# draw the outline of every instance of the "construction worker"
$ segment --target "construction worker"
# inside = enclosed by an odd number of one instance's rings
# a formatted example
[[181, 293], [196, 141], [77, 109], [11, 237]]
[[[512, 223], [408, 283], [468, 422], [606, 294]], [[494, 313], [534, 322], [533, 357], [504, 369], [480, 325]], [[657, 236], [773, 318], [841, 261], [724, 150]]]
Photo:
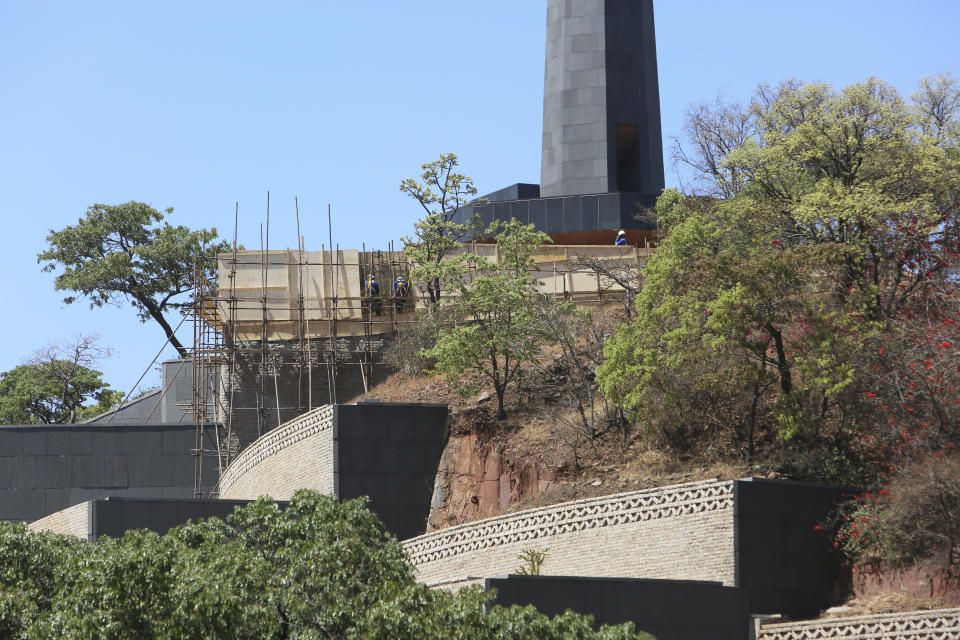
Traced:
[[401, 313], [404, 311], [405, 299], [409, 292], [409, 284], [403, 276], [398, 276], [393, 285], [393, 295], [396, 307], [397, 313]]
[[615, 246], [626, 246], [627, 242], [626, 234], [624, 230], [620, 230], [617, 235], [615, 242]]
[[365, 282], [364, 291], [364, 296], [367, 300], [373, 313], [378, 316], [382, 316], [382, 301], [380, 298], [380, 289], [378, 281], [375, 278], [373, 274], [370, 274]]

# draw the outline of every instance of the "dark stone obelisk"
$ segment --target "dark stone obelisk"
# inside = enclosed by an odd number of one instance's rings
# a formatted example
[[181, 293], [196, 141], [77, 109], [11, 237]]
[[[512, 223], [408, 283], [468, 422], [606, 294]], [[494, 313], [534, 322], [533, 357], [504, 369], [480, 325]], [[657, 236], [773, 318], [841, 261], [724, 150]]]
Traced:
[[[552, 235], [556, 241], [571, 244], [612, 244], [617, 229], [647, 231], [655, 228], [649, 211], [664, 188], [664, 181], [655, 34], [652, 0], [548, 0], [541, 175], [541, 185], [518, 183], [484, 195], [487, 205], [466, 204], [457, 215], [457, 222], [464, 222], [476, 214], [485, 227], [494, 221], [520, 220]], [[646, 234], [627, 234], [630, 243], [646, 242]]]
[[540, 197], [545, 198], [583, 194], [626, 192], [638, 194], [650, 202], [663, 190], [664, 180], [653, 6], [652, 0], [548, 0]]

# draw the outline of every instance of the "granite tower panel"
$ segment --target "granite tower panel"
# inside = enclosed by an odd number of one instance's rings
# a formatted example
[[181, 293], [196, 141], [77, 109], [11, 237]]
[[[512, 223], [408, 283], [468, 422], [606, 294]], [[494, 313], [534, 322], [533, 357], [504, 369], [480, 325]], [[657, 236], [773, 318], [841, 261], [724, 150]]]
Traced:
[[655, 36], [652, 0], [548, 0], [541, 177], [541, 197], [551, 197], [610, 192], [630, 192], [656, 197], [664, 186]]

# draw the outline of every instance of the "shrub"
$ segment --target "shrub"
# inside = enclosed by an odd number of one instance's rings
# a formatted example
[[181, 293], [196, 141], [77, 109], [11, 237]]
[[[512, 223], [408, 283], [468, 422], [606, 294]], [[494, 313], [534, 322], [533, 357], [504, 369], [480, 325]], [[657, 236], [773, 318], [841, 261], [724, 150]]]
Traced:
[[901, 470], [891, 466], [892, 478], [886, 487], [875, 493], [863, 493], [843, 512], [835, 544], [856, 567], [875, 567], [880, 566], [903, 567], [926, 561], [934, 562], [950, 572], [960, 570], [960, 458], [951, 455], [944, 449]]

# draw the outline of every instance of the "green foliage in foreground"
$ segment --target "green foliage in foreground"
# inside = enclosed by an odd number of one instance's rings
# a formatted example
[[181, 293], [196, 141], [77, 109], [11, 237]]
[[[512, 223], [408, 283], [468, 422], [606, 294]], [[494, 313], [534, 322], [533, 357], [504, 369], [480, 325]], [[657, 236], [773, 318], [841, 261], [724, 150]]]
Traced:
[[299, 491], [285, 511], [265, 499], [243, 507], [225, 521], [214, 519], [182, 526], [163, 536], [144, 531], [128, 532], [125, 537], [88, 544], [68, 537], [29, 532], [23, 524], [0, 523], [0, 638], [101, 638], [111, 640], [167, 638], [293, 639], [336, 638], [388, 639], [409, 638], [624, 640], [651, 637], [634, 631], [630, 624], [593, 631], [590, 618], [568, 612], [551, 620], [531, 607], [486, 608], [491, 596], [474, 587], [454, 593], [432, 590], [415, 582], [403, 550], [361, 500], [342, 503], [314, 492]]

